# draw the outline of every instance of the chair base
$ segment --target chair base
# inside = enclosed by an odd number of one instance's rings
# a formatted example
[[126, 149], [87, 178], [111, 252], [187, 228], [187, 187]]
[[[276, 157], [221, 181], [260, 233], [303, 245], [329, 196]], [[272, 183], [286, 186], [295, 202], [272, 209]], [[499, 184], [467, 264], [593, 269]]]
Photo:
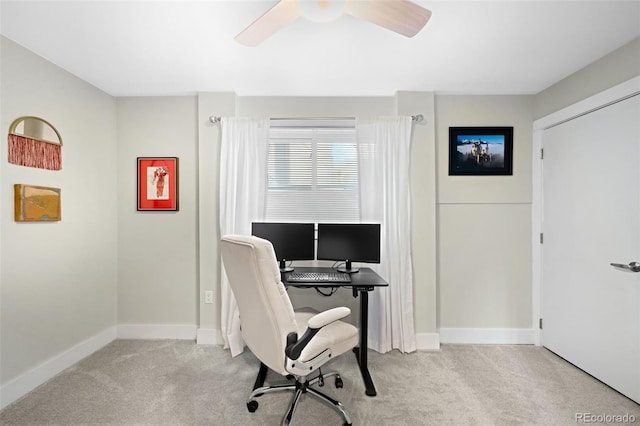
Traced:
[[267, 386], [261, 386], [264, 382], [266, 375], [267, 367], [262, 363], [254, 389], [247, 401], [247, 407], [250, 412], [255, 412], [258, 407], [258, 402], [254, 399], [265, 394], [286, 391], [290, 391], [294, 393], [286, 413], [281, 424], [284, 426], [289, 426], [292, 422], [293, 416], [303, 394], [307, 394], [321, 401], [341, 414], [345, 425], [351, 425], [351, 419], [343, 404], [320, 391], [311, 387], [315, 385], [324, 386], [324, 379], [331, 377], [335, 377], [335, 385], [338, 389], [342, 387], [342, 380], [338, 372], [332, 371], [325, 373], [319, 372], [318, 376], [310, 380], [305, 377], [292, 377], [295, 381], [291, 383]]

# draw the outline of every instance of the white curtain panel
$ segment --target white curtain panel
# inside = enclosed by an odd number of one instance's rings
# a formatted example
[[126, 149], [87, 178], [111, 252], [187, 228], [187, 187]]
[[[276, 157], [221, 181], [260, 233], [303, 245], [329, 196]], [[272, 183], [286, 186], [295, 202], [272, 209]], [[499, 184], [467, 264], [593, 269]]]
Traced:
[[412, 117], [403, 116], [399, 117], [382, 117], [374, 119], [358, 119], [357, 124], [360, 200], [360, 213], [362, 222], [381, 223], [381, 264], [371, 266], [389, 283], [389, 287], [376, 289], [369, 293], [369, 347], [382, 353], [395, 349], [405, 352], [416, 351], [413, 305], [413, 275], [411, 245], [410, 153], [412, 126]]
[[[269, 124], [268, 120], [230, 117], [221, 119], [221, 129], [222, 133], [220, 154], [219, 219], [220, 235], [237, 234], [251, 235], [251, 222], [264, 219], [266, 201], [268, 137]], [[245, 345], [241, 335], [238, 308], [223, 267], [221, 277], [221, 329], [225, 348], [230, 349], [232, 357], [242, 353]]]

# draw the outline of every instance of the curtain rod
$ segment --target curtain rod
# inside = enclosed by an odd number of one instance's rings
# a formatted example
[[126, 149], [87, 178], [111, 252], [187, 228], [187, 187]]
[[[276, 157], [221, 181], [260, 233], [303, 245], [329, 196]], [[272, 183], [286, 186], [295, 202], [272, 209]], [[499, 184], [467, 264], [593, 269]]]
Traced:
[[[271, 120], [297, 120], [295, 119], [302, 120], [352, 120], [356, 117], [319, 117], [303, 118], [297, 117], [295, 118], [271, 118]], [[411, 115], [412, 121], [419, 123], [424, 120], [423, 114]], [[221, 122], [221, 116], [212, 116], [209, 117], [210, 122], [215, 124]]]

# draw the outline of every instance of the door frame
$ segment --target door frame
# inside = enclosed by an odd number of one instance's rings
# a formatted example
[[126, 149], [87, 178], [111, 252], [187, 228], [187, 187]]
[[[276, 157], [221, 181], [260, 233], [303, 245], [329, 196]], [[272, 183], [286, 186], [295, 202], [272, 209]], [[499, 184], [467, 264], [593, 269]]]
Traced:
[[[533, 122], [532, 167], [532, 265], [532, 323], [536, 326], [542, 318], [542, 293], [543, 289], [542, 276], [543, 263], [541, 237], [543, 233], [543, 174], [542, 143], [544, 131], [563, 123], [618, 102], [640, 94], [640, 75], [589, 97], [539, 119]], [[534, 344], [540, 347], [543, 343], [543, 329], [536, 328], [534, 334]]]

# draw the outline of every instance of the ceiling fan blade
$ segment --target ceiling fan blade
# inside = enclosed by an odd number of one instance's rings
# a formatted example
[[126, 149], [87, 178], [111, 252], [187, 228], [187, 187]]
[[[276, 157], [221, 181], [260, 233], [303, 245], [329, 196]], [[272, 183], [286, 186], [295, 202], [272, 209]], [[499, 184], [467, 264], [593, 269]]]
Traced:
[[408, 0], [381, 0], [377, 1], [365, 0], [353, 0], [350, 5], [346, 13], [356, 17], [370, 22], [388, 29], [408, 37], [412, 37], [418, 33], [424, 26], [431, 16], [431, 11]]
[[247, 46], [256, 46], [282, 28], [293, 21], [300, 16], [300, 10], [295, 0], [281, 0], [270, 9], [241, 32], [235, 38], [236, 41]]

